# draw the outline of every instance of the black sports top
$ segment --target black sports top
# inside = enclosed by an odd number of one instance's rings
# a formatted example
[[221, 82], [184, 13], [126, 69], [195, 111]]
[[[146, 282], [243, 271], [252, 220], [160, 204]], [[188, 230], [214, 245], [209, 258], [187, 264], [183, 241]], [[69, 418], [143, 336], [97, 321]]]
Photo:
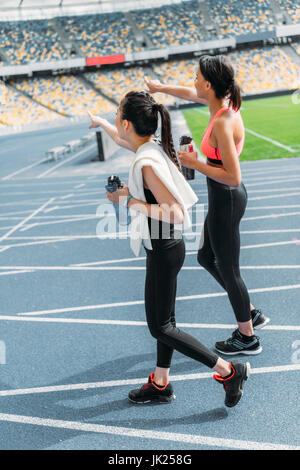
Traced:
[[[148, 217], [148, 224], [152, 246], [153, 247], [165, 248], [169, 248], [181, 242], [182, 238], [182, 231], [174, 228], [174, 224], [151, 218], [152, 217]], [[147, 202], [151, 204], [159, 204], [150, 190], [144, 187], [144, 191], [145, 197]]]

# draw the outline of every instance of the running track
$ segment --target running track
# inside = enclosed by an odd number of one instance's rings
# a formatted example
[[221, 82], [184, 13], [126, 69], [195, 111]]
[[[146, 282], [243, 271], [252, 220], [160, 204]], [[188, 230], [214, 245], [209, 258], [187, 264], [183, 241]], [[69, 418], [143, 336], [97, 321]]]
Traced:
[[[171, 372], [177, 398], [171, 405], [135, 406], [127, 401], [127, 392], [142, 383], [155, 366], [155, 344], [146, 327], [143, 300], [145, 261], [143, 249], [137, 259], [131, 252], [128, 239], [97, 238], [96, 229], [99, 219], [95, 211], [105, 199], [104, 185], [109, 174], [117, 171], [127, 183], [125, 168], [132, 156], [122, 150], [110, 163], [89, 162], [96, 152], [93, 148], [56, 167], [59, 162], [42, 163], [44, 152], [56, 138], [57, 145], [86, 132], [84, 125], [67, 129], [3, 138], [1, 155], [0, 278], [2, 287], [0, 321], [0, 449], [7, 449], [261, 449], [300, 448], [299, 410], [300, 360], [300, 322], [299, 318], [300, 282], [300, 158], [292, 158], [242, 163], [242, 172], [249, 199], [247, 210], [241, 225], [241, 270], [253, 303], [272, 319], [270, 325], [259, 333], [263, 347], [263, 354], [249, 358], [253, 372], [246, 385], [243, 400], [232, 410], [225, 408], [223, 389], [211, 379], [211, 373], [206, 367], [175, 352]], [[183, 269], [179, 274], [176, 311], [178, 325], [212, 347], [216, 341], [229, 336], [234, 326], [234, 317], [227, 297], [214, 280], [197, 264], [195, 250], [192, 246], [187, 253]], [[207, 200], [205, 178], [198, 174], [191, 184], [205, 209]], [[200, 207], [194, 230], [200, 235], [203, 214]]]

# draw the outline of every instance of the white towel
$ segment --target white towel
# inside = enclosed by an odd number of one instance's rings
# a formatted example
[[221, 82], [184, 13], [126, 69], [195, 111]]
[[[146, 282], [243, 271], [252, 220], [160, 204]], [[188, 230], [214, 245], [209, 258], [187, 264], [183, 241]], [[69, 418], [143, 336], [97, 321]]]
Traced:
[[[147, 142], [139, 147], [136, 153], [136, 156], [130, 167], [129, 174], [128, 185], [130, 193], [136, 199], [146, 202], [143, 186], [142, 166], [151, 166], [155, 173], [182, 207], [184, 214], [183, 228], [186, 229], [191, 226], [190, 216], [187, 210], [191, 207], [198, 201], [198, 197], [177, 167], [164, 151], [160, 145], [154, 142]], [[146, 214], [137, 211], [130, 207], [129, 211], [131, 218], [131, 222], [129, 227], [130, 237], [130, 246], [136, 257], [140, 252], [142, 242], [145, 247], [151, 250], [152, 246]]]

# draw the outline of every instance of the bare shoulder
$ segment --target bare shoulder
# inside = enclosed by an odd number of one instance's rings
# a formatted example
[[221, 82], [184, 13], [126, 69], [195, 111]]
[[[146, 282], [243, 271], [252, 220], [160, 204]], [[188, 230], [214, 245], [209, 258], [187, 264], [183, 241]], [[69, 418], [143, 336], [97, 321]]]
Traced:
[[233, 127], [235, 122], [235, 116], [229, 111], [224, 111], [221, 115], [216, 118], [214, 122], [214, 129], [217, 133], [221, 133], [229, 130], [234, 128]]

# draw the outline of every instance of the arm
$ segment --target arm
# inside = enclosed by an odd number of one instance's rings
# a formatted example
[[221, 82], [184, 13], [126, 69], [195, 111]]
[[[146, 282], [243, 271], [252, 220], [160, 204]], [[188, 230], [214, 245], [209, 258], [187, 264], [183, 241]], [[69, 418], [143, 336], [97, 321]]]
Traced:
[[128, 142], [123, 139], [119, 137], [117, 129], [114, 125], [110, 124], [106, 119], [93, 115], [89, 112], [88, 113], [90, 118], [92, 122], [92, 124], [88, 127], [91, 128], [102, 127], [110, 136], [115, 142], [118, 145], [128, 149], [132, 151], [134, 151], [134, 150]]
[[183, 223], [184, 217], [183, 211], [180, 205], [170, 192], [157, 176], [151, 166], [145, 166], [142, 168], [143, 180], [152, 192], [159, 204], [151, 204], [132, 198], [130, 200], [128, 206], [139, 212], [141, 212], [151, 218], [164, 221], [168, 223]]
[[198, 97], [194, 88], [180, 86], [176, 86], [168, 85], [162, 83], [158, 80], [150, 80], [145, 77], [144, 79], [146, 84], [148, 87], [150, 93], [160, 92], [168, 94], [185, 100], [203, 104], [207, 105], [209, 101], [204, 98], [200, 98]]
[[214, 124], [214, 132], [217, 142], [217, 146], [219, 150], [223, 164], [223, 167], [214, 167], [195, 159], [195, 155], [191, 155], [190, 153], [181, 151], [178, 154], [180, 162], [183, 165], [197, 170], [203, 174], [223, 184], [231, 186], [238, 186], [241, 182], [241, 174], [240, 167], [233, 136], [233, 132], [230, 123], [225, 119], [217, 119]]

